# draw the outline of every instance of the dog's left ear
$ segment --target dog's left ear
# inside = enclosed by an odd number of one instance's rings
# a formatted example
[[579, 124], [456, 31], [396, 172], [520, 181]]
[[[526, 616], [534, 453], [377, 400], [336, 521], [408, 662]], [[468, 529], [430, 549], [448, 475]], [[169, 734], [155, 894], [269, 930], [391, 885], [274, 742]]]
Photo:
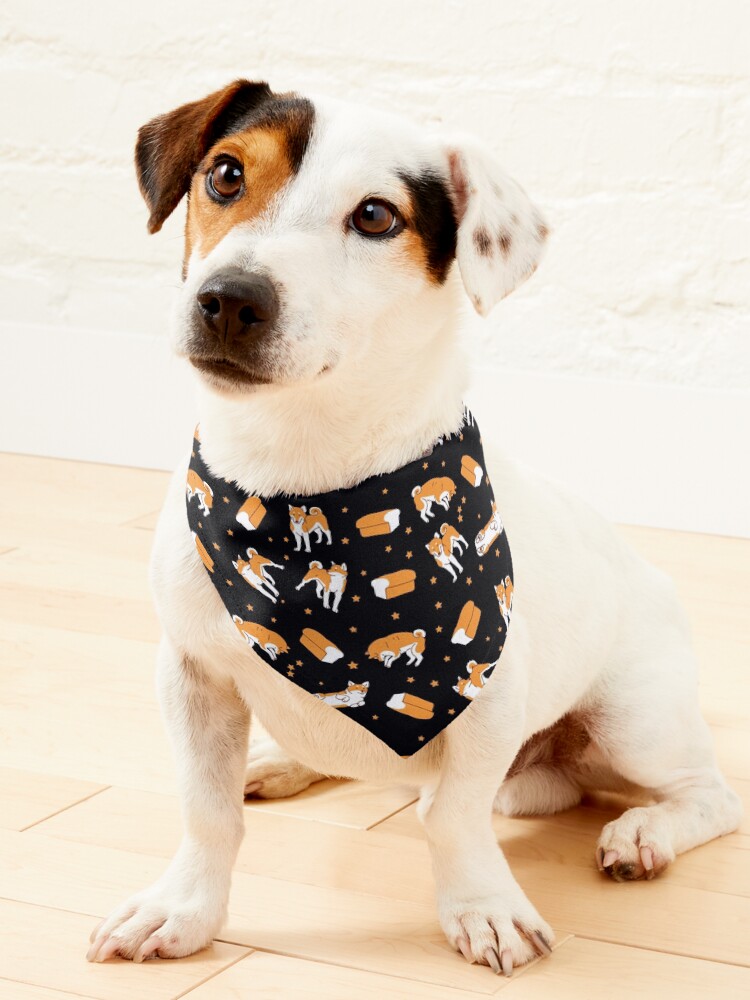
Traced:
[[448, 144], [447, 153], [452, 202], [458, 225], [456, 249], [456, 257], [465, 289], [478, 313], [485, 317], [495, 304], [511, 292], [534, 273], [539, 262], [549, 231], [539, 209], [534, 206], [520, 186], [501, 170], [490, 151], [474, 138], [467, 136]]

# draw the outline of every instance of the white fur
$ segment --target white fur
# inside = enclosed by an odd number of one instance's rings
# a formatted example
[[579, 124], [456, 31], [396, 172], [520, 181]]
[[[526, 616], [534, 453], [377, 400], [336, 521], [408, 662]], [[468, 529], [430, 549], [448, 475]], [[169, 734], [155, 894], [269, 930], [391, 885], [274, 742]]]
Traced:
[[[680, 852], [736, 828], [741, 808], [716, 767], [708, 730], [698, 711], [695, 662], [670, 580], [640, 560], [592, 510], [502, 456], [502, 429], [482, 424], [487, 465], [510, 541], [516, 574], [513, 619], [499, 668], [469, 709], [413, 758], [401, 759], [368, 732], [281, 677], [244, 644], [196, 553], [185, 515], [185, 461], [176, 472], [158, 525], [150, 575], [164, 636], [159, 662], [160, 693], [177, 754], [186, 830], [177, 858], [156, 886], [132, 899], [103, 923], [90, 956], [185, 955], [210, 942], [225, 914], [231, 871], [242, 832], [242, 787], [261, 795], [290, 794], [326, 774], [421, 786], [420, 810], [433, 858], [440, 918], [450, 942], [471, 958], [493, 966], [524, 963], [535, 954], [533, 934], [553, 935], [514, 879], [489, 825], [493, 801], [506, 812], [555, 810], [576, 802], [583, 788], [635, 784], [648, 789], [659, 803], [607, 825], [599, 849], [618, 852], [621, 863], [637, 865], [645, 843], [659, 867]], [[324, 492], [403, 465], [459, 425], [467, 377], [457, 338], [459, 287], [455, 273], [438, 286], [404, 259], [398, 239], [373, 245], [346, 231], [342, 222], [360, 199], [375, 192], [398, 201], [403, 195], [394, 167], [431, 167], [444, 177], [461, 168], [469, 181], [458, 237], [459, 268], [476, 307], [485, 311], [529, 272], [539, 253], [537, 212], [474, 141], [458, 147], [385, 115], [331, 103], [317, 105], [316, 133], [301, 170], [260, 220], [237, 228], [204, 258], [197, 249], [190, 260], [177, 327], [178, 350], [199, 283], [223, 265], [260, 266], [284, 283], [285, 301], [274, 357], [279, 382], [238, 393], [201, 383], [200, 419], [203, 454], [214, 472], [253, 494]], [[523, 742], [575, 709], [588, 720], [593, 739], [582, 759], [556, 771], [539, 764], [502, 783]], [[477, 257], [472, 231], [480, 224], [494, 231], [500, 224], [518, 228], [515, 257]], [[255, 752], [245, 774], [250, 709], [277, 741]]]

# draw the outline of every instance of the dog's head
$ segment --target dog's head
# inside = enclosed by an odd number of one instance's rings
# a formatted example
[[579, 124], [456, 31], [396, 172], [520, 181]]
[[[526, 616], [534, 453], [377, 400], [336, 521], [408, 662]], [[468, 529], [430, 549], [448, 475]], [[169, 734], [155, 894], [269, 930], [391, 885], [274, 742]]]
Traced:
[[[256, 391], [259, 386], [302, 382], [379, 357], [396, 358], [423, 345], [415, 317], [436, 317], [453, 306], [449, 277], [455, 260], [470, 300], [482, 315], [535, 271], [547, 233], [545, 222], [519, 186], [503, 173], [483, 146], [472, 138], [438, 137], [393, 116], [336, 101], [312, 101], [294, 94], [274, 94], [266, 84], [238, 80], [222, 90], [151, 121], [140, 129], [135, 153], [139, 184], [150, 211], [149, 230], [156, 233], [184, 195], [188, 196], [183, 282], [179, 308], [178, 347], [213, 387], [223, 392]], [[405, 332], [414, 337], [412, 345], [404, 344]]]

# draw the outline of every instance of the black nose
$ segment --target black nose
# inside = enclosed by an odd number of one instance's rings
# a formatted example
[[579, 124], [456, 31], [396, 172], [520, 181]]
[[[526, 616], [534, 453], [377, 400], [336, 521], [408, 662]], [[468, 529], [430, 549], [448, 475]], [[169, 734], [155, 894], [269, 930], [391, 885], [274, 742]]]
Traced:
[[272, 282], [261, 274], [249, 274], [237, 268], [216, 273], [202, 285], [196, 296], [198, 313], [205, 332], [218, 339], [222, 347], [230, 347], [233, 343], [249, 337], [256, 338], [269, 330], [277, 317], [279, 309], [278, 297]]

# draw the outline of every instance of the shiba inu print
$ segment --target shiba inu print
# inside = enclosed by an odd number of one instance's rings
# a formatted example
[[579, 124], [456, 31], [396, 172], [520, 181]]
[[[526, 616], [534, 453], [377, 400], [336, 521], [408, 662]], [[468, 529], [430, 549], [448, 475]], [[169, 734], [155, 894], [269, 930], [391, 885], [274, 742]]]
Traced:
[[458, 431], [438, 441], [429, 453], [393, 472], [368, 478], [354, 487], [312, 496], [257, 496], [215, 476], [203, 459], [197, 434], [186, 481], [187, 515], [197, 554], [235, 624], [238, 637], [271, 668], [368, 730], [403, 757], [417, 752], [480, 697], [499, 659], [510, 623], [513, 574], [509, 544], [485, 465], [479, 429], [467, 410]]

